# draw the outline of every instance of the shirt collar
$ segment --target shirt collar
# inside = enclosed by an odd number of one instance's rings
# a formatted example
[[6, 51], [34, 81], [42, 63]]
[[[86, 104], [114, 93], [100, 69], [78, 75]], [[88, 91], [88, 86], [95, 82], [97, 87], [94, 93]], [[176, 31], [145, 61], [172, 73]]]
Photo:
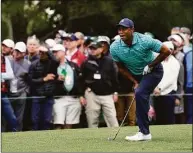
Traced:
[[[132, 45], [136, 44], [138, 39], [137, 40], [137, 36], [135, 32], [134, 31], [133, 36]], [[120, 38], [120, 42], [122, 46], [127, 46], [129, 45], [125, 44]]]

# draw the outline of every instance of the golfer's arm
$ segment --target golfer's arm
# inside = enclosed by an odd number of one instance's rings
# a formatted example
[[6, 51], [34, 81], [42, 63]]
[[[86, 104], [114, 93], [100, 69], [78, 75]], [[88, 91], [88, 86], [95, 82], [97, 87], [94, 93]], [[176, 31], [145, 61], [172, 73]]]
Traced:
[[130, 80], [135, 84], [138, 83], [130, 73], [125, 67], [124, 65], [123, 67], [123, 64], [119, 62], [116, 62], [116, 63], [118, 67], [119, 72], [125, 77]]
[[170, 50], [165, 46], [163, 44], [160, 50], [160, 54], [156, 57], [156, 59], [149, 64], [149, 67], [152, 68], [163, 61], [164, 60], [171, 54]]

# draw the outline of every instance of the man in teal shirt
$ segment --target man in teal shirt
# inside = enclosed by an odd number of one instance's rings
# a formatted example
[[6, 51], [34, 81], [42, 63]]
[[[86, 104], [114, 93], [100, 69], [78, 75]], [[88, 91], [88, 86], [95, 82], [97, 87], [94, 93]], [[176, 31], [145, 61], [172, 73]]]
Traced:
[[[170, 55], [169, 49], [165, 46], [158, 40], [149, 37], [140, 33], [134, 32], [134, 25], [133, 21], [127, 18], [123, 18], [117, 26], [120, 38], [113, 42], [110, 47], [110, 52], [114, 60], [117, 63], [119, 70], [124, 76], [132, 81], [134, 85], [133, 87], [135, 91], [136, 104], [136, 108], [137, 122], [139, 127], [139, 131], [136, 135], [132, 136], [126, 136], [126, 140], [134, 141], [147, 140], [151, 140], [152, 138], [149, 128], [148, 112], [149, 108], [149, 101], [150, 95], [161, 80], [163, 76], [163, 69], [161, 63], [166, 57]], [[159, 57], [158, 55], [154, 60], [153, 52], [159, 53]]]

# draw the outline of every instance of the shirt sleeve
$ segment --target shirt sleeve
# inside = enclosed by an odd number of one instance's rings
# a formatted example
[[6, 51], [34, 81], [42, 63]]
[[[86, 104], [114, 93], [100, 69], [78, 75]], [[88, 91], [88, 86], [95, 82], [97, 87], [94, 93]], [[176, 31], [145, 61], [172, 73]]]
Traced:
[[149, 38], [146, 38], [145, 43], [147, 46], [145, 46], [149, 49], [147, 50], [151, 50], [151, 51], [159, 53], [162, 46], [162, 42], [156, 39], [151, 38], [147, 37]]
[[111, 56], [114, 61], [119, 62], [120, 61], [118, 56], [117, 55], [118, 50], [119, 52], [118, 48], [118, 44], [114, 42], [113, 42], [110, 47], [110, 52]]
[[6, 57], [5, 57], [6, 71], [5, 73], [1, 73], [2, 79], [5, 80], [10, 80], [14, 78], [14, 74], [12, 69], [11, 64], [8, 58]]

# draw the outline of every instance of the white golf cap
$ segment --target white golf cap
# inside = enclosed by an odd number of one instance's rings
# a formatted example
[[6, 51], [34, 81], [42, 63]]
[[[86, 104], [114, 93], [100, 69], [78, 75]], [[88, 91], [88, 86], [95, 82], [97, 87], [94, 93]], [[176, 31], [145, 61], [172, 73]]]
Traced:
[[116, 40], [120, 38], [119, 34], [118, 36], [117, 34], [116, 37], [115, 35], [113, 39], [112, 37], [112, 40]]
[[14, 44], [15, 45], [13, 40], [9, 39], [4, 39], [6, 40], [3, 40], [2, 44], [10, 48], [14, 48]]
[[66, 50], [62, 44], [57, 44], [53, 46], [52, 51], [64, 51], [65, 53]]
[[26, 44], [23, 42], [17, 42], [14, 49], [20, 51], [20, 52], [25, 53], [26, 51]]
[[175, 34], [170, 36], [169, 35], [168, 39], [170, 42], [173, 38], [177, 43], [178, 41], [179, 45], [181, 45], [183, 41], [181, 37], [179, 35]]
[[100, 42], [108, 42], [106, 43], [110, 44], [110, 38], [106, 36], [99, 36], [97, 41]]
[[55, 44], [56, 46], [56, 43], [54, 39], [46, 39], [45, 42], [47, 46], [51, 49], [52, 49]]
[[174, 50], [174, 46], [172, 42], [170, 41], [167, 41], [163, 42], [164, 45], [171, 50]]

